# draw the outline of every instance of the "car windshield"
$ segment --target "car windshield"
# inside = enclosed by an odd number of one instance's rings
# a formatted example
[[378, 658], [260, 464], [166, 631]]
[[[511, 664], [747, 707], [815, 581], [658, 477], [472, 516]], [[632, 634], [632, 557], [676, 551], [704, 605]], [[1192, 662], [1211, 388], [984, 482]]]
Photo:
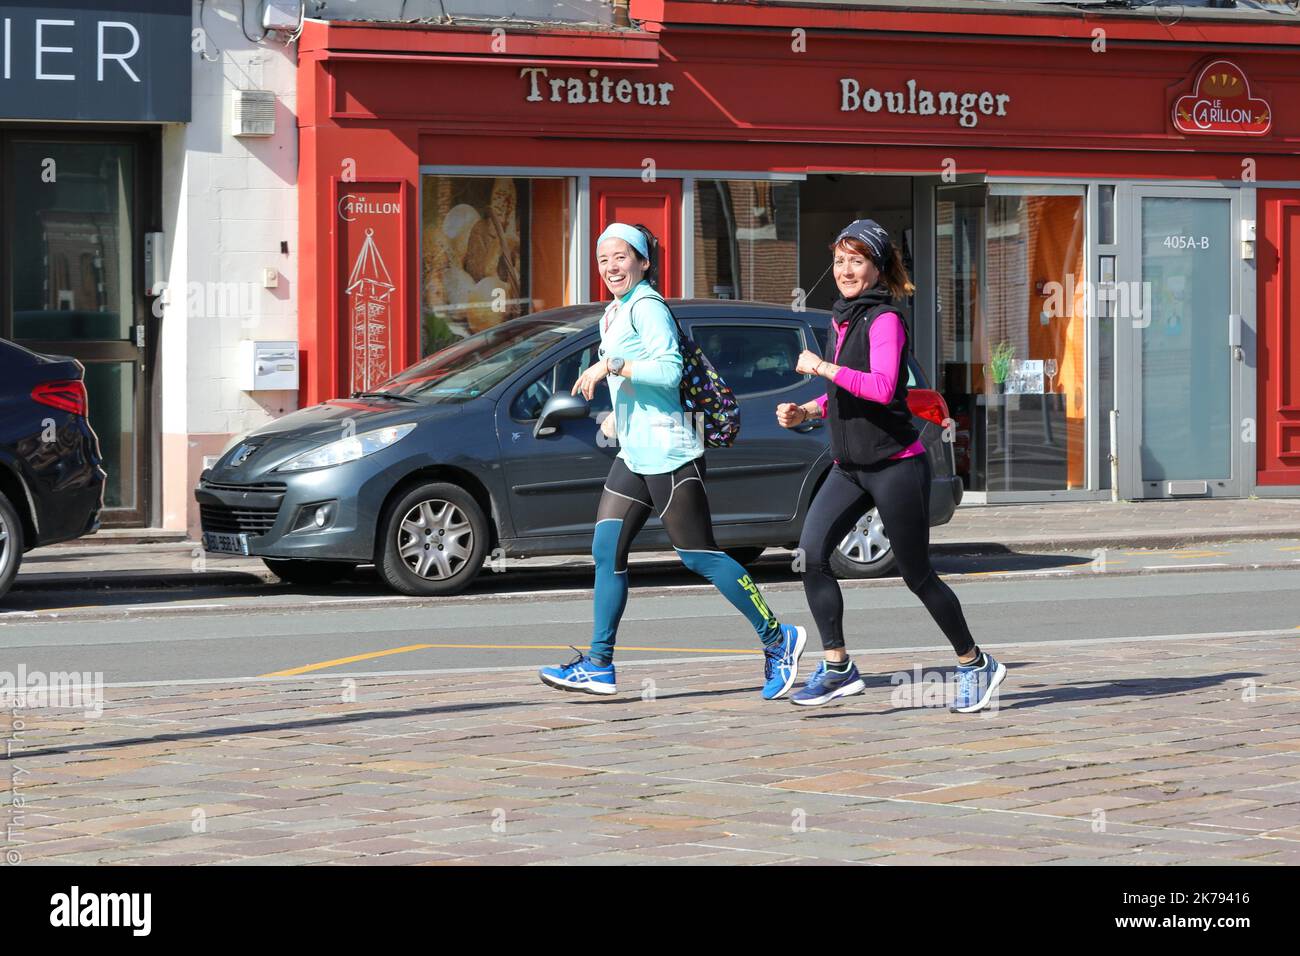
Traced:
[[430, 403], [463, 403], [478, 397], [502, 381], [520, 367], [579, 329], [556, 320], [520, 319], [480, 332], [435, 353], [411, 366], [373, 391], [402, 395]]

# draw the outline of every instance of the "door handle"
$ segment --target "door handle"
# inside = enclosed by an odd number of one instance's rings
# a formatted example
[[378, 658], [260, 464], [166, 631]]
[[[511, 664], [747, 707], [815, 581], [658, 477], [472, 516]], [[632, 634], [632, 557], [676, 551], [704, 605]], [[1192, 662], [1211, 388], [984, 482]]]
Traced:
[[1242, 339], [1243, 327], [1243, 319], [1242, 315], [1234, 313], [1229, 315], [1229, 345], [1233, 358], [1239, 362], [1244, 361], [1244, 352]]
[[801, 433], [807, 433], [813, 430], [823, 427], [824, 419], [818, 418], [803, 423], [793, 428], [794, 431]]

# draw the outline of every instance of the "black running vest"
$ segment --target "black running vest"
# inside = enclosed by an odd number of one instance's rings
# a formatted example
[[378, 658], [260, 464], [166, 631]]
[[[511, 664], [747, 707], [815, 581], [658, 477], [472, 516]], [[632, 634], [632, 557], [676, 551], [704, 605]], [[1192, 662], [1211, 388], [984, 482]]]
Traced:
[[871, 369], [869, 333], [871, 325], [879, 315], [893, 311], [901, 317], [904, 331], [904, 341], [895, 391], [887, 404], [862, 399], [831, 382], [828, 389], [827, 413], [832, 455], [841, 464], [852, 467], [872, 465], [901, 451], [917, 440], [919, 436], [906, 401], [910, 344], [906, 309], [892, 302], [887, 291], [879, 285], [851, 300], [839, 299], [833, 306], [834, 317], [825, 354], [829, 358], [834, 356], [837, 336], [836, 324], [847, 318], [849, 323], [839, 354], [833, 364], [863, 371]]

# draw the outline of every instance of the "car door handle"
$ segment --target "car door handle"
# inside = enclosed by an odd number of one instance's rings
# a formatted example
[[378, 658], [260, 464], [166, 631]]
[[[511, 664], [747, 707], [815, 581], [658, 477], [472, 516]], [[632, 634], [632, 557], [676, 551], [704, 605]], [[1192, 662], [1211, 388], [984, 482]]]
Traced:
[[823, 427], [824, 419], [818, 418], [806, 422], [794, 427], [793, 430], [800, 433], [807, 433], [815, 429]]

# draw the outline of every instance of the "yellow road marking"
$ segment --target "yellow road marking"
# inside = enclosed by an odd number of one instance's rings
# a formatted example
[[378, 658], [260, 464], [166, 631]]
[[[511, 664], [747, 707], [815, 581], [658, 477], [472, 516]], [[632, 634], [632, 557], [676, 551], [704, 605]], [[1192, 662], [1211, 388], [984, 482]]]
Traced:
[[1300, 546], [1285, 546], [1277, 548], [1277, 550], [1286, 551], [1300, 551]]
[[1123, 554], [1134, 556], [1155, 557], [1188, 558], [1219, 556], [1225, 556], [1228, 552], [1208, 551], [1169, 551], [1158, 549], [1151, 549], [1140, 551], [1124, 551]]
[[416, 644], [391, 649], [346, 657], [265, 674], [259, 676], [266, 677], [293, 676], [299, 674], [354, 662], [428, 648], [428, 644]]
[[[570, 645], [493, 644], [439, 643], [435, 644], [416, 644], [321, 662], [264, 674], [259, 677], [283, 677], [292, 676], [365, 660], [425, 649], [473, 649], [570, 650]], [[713, 648], [681, 648], [630, 646], [619, 645], [618, 650], [623, 651], [656, 652], [694, 654], [730, 654], [751, 655], [762, 654], [760, 649]]]

